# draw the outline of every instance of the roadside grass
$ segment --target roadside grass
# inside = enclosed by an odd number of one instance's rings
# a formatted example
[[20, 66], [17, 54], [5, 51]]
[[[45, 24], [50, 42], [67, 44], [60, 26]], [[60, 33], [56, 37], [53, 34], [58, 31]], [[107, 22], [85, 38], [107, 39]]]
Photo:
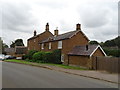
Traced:
[[12, 62], [24, 64], [33, 65], [35, 66], [46, 65], [60, 67], [65, 69], [69, 69], [80, 70], [87, 70], [89, 69], [79, 67], [71, 66], [60, 64], [46, 63], [39, 63], [31, 62], [23, 60], [9, 59], [4, 61], [8, 62]]

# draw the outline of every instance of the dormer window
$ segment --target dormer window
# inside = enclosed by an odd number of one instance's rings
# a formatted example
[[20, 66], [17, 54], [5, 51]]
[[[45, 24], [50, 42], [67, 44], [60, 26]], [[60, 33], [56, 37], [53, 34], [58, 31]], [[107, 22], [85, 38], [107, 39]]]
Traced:
[[51, 49], [51, 41], [49, 44], [49, 49]]
[[41, 49], [44, 49], [44, 43], [41, 44]]
[[62, 41], [58, 41], [58, 49], [62, 49]]

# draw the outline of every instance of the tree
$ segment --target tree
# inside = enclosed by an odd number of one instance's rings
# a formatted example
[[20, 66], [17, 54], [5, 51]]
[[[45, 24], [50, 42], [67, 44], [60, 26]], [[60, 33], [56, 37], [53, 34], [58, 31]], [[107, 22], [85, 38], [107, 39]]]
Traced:
[[24, 46], [24, 44], [22, 39], [18, 39], [13, 42], [12, 43], [10, 46], [12, 48], [14, 48], [16, 46]]
[[114, 39], [109, 40], [105, 41], [106, 42], [102, 45], [105, 47], [113, 47], [118, 46], [120, 49], [120, 36], [119, 36]]
[[89, 44], [100, 44], [98, 42], [94, 40], [95, 41], [90, 41]]
[[6, 48], [8, 48], [8, 45], [2, 42], [4, 41], [2, 40], [0, 36], [0, 54], [5, 54], [7, 53], [3, 50]]

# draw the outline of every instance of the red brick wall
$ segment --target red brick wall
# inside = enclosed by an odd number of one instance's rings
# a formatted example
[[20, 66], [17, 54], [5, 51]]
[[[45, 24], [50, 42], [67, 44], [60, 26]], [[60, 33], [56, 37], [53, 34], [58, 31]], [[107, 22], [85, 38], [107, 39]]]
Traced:
[[[35, 50], [40, 51], [40, 45], [38, 43], [43, 40], [51, 36], [53, 36], [51, 32], [50, 31], [46, 31], [36, 37], [32, 39], [28, 40], [28, 50]], [[35, 41], [35, 42], [34, 43], [34, 41]]]

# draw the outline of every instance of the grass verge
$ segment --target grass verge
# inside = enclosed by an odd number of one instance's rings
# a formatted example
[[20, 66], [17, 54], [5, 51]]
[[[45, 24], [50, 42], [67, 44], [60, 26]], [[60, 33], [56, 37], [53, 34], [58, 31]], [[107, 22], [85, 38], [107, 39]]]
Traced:
[[48, 66], [46, 65], [59, 67], [66, 69], [70, 69], [81, 70], [88, 70], [88, 69], [77, 67], [65, 65], [61, 64], [57, 64], [47, 63], [36, 63], [22, 60], [11, 59], [9, 60], [4, 60], [7, 62], [12, 62], [24, 64], [32, 65], [37, 66], [43, 65], [46, 66], [44, 65]]

